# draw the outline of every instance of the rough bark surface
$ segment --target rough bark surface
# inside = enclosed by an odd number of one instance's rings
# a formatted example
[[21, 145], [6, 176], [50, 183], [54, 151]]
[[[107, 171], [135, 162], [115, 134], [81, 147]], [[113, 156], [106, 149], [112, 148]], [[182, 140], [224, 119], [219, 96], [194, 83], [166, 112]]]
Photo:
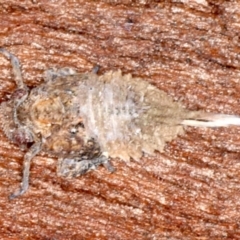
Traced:
[[[236, 127], [209, 129], [188, 127], [186, 133], [168, 144], [163, 154], [157, 153], [155, 157], [145, 156], [140, 162], [132, 161], [128, 163], [115, 159], [111, 161], [118, 171], [111, 175], [102, 167], [81, 177], [69, 180], [56, 176], [56, 160], [42, 154], [35, 158], [31, 168], [30, 189], [26, 194], [9, 202], [8, 197], [19, 185], [22, 172], [22, 160], [24, 153], [18, 147], [11, 144], [1, 131], [0, 136], [0, 239], [174, 239], [240, 239], [240, 128]], [[239, 38], [240, 1], [208, 0], [151, 1], [109, 0], [102, 1], [70, 0], [51, 1], [41, 0], [24, 1], [0, 0], [0, 46], [5, 47], [20, 58], [25, 83], [31, 87], [37, 86], [42, 80], [42, 74], [47, 68], [68, 66], [76, 68], [80, 72], [90, 71], [95, 65], [101, 65], [101, 72], [120, 69], [125, 73], [131, 73], [135, 76], [143, 78], [166, 92], [176, 100], [181, 102], [189, 109], [240, 115], [239, 99], [240, 81], [240, 49]], [[15, 88], [9, 61], [0, 55], [0, 101], [8, 99]]]

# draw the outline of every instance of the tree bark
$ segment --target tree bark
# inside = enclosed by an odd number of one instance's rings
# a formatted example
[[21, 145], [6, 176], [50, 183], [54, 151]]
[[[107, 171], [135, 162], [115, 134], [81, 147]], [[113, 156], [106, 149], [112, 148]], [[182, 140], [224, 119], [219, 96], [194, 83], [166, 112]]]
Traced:
[[[117, 171], [110, 175], [103, 167], [72, 180], [56, 177], [56, 159], [42, 154], [34, 158], [31, 166], [30, 187], [27, 193], [16, 199], [9, 202], [8, 197], [19, 185], [22, 174], [22, 160], [25, 153], [12, 143], [0, 131], [0, 239], [175, 239], [240, 239], [240, 201], [240, 127], [209, 129], [187, 127], [186, 133], [169, 143], [162, 154], [156, 152], [156, 156], [144, 156], [138, 161], [124, 162], [118, 159], [111, 159]], [[145, 0], [141, 1], [119, 0], [80, 0], [76, 1], [70, 0], [51, 1], [41, 0], [24, 1], [0, 0], [0, 45], [20, 58], [25, 83], [30, 87], [38, 86], [43, 80], [43, 72], [49, 68], [74, 67], [80, 72], [89, 72], [95, 65], [100, 65], [100, 74], [108, 70], [120, 70], [142, 78], [166, 92], [189, 109], [240, 115], [239, 97], [240, 61], [239, 33], [240, 29], [240, 2], [236, 0], [229, 1], [195, 0], [163, 1]], [[0, 55], [0, 101], [6, 101], [14, 91], [15, 87], [9, 61]]]

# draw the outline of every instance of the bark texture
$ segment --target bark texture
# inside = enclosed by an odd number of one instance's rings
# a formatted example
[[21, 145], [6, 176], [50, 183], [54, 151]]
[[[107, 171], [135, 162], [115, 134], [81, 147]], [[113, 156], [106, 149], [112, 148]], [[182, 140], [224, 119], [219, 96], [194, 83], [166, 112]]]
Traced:
[[[22, 173], [22, 160], [24, 153], [18, 147], [11, 144], [1, 130], [0, 138], [0, 239], [151, 239], [240, 239], [240, 128], [236, 127], [209, 129], [188, 127], [186, 133], [169, 143], [162, 154], [156, 153], [156, 157], [144, 156], [140, 162], [133, 161], [126, 163], [117, 159], [111, 161], [118, 171], [109, 175], [104, 167], [72, 180], [56, 177], [56, 160], [45, 155], [36, 156], [31, 166], [30, 189], [26, 194], [9, 202], [8, 197], [19, 185]], [[102, 66], [100, 72], [120, 69], [125, 73], [130, 73], [152, 83], [189, 109], [240, 115], [239, 99], [240, 95], [240, 44], [239, 40], [240, 24], [240, 2], [236, 0], [195, 0], [161, 1], [145, 0], [139, 1], [119, 0], [62, 0], [56, 1], [38, 0], [26, 1], [0, 0], [0, 46], [6, 48], [20, 58], [25, 83], [32, 88], [40, 84], [44, 70], [53, 67], [74, 67], [80, 72], [90, 71], [96, 65]], [[9, 61], [0, 55], [0, 101], [7, 100], [15, 88]]]

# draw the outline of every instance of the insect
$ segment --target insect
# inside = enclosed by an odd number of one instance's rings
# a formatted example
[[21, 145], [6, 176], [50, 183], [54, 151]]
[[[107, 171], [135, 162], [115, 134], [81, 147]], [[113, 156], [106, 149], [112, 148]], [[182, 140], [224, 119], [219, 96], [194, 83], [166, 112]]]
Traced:
[[26, 150], [23, 162], [23, 175], [20, 188], [10, 195], [10, 199], [16, 198], [26, 192], [29, 186], [30, 162], [41, 150], [58, 158], [57, 171], [58, 175], [66, 177], [76, 177], [82, 175], [88, 171], [102, 165], [111, 173], [115, 170], [108, 158], [117, 158], [127, 161], [131, 158], [139, 160], [144, 153], [153, 155], [155, 150], [163, 151], [165, 144], [184, 132], [184, 125], [207, 127], [227, 126], [231, 124], [240, 124], [240, 120], [238, 116], [219, 114], [205, 113], [201, 111], [190, 111], [186, 109], [179, 103], [175, 102], [164, 92], [140, 78], [134, 78], [129, 74], [123, 75], [120, 70], [107, 72], [99, 77], [96, 70], [89, 73], [78, 73], [69, 68], [58, 69], [50, 69], [45, 72], [45, 82], [30, 91], [23, 81], [18, 58], [3, 48], [0, 48], [0, 52], [11, 61], [15, 80], [17, 88], [8, 101], [1, 103], [0, 108], [1, 126], [8, 139]]

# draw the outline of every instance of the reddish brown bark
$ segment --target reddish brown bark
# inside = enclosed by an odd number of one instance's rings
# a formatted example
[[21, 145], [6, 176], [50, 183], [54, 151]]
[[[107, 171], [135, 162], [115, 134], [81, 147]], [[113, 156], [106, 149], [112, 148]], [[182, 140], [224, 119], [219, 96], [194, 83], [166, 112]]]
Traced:
[[[240, 217], [240, 146], [239, 127], [204, 129], [187, 128], [187, 133], [168, 144], [164, 154], [157, 153], [155, 157], [144, 157], [138, 162], [133, 161], [127, 164], [119, 160], [111, 161], [118, 171], [111, 175], [102, 167], [81, 177], [71, 180], [56, 177], [56, 160], [43, 155], [35, 158], [32, 164], [29, 192], [14, 201], [8, 201], [8, 195], [19, 186], [21, 177], [23, 152], [9, 141], [0, 131], [0, 231], [1, 239], [235, 239], [240, 239]], [[208, 0], [196, 1], [139, 1], [75, 1], [71, 0], [53, 1], [0, 1], [0, 45], [18, 56], [21, 61], [24, 79], [27, 85], [31, 87], [37, 86], [42, 80], [42, 74], [47, 68], [69, 66], [77, 68], [79, 72], [89, 71], [96, 65], [101, 65], [101, 71], [121, 69], [125, 73], [144, 78], [172, 96], [176, 101], [180, 101], [189, 109], [240, 115], [239, 98], [240, 60], [239, 35], [240, 5], [239, 1], [212, 1]], [[0, 55], [0, 96], [2, 101], [7, 100], [15, 87], [12, 77], [10, 63]]]

